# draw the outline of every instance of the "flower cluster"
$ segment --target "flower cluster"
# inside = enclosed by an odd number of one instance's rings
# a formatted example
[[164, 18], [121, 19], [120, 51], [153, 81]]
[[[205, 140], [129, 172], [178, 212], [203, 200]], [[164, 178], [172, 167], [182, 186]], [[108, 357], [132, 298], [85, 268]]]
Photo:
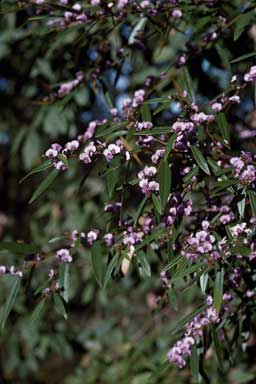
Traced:
[[185, 330], [184, 337], [180, 340], [172, 347], [168, 353], [168, 358], [170, 362], [177, 364], [179, 368], [183, 368], [186, 364], [186, 357], [190, 356], [192, 346], [197, 343], [203, 334], [203, 329], [210, 324], [214, 324], [219, 322], [219, 317], [215, 309], [212, 304], [213, 300], [211, 296], [208, 296], [206, 300], [207, 306], [208, 306], [202, 313], [195, 317], [192, 321], [188, 323]]
[[184, 241], [183, 241], [181, 254], [188, 259], [192, 261], [196, 261], [198, 257], [208, 255], [213, 259], [216, 260], [220, 258], [220, 254], [218, 250], [213, 246], [216, 241], [215, 237], [208, 231], [209, 222], [205, 220], [202, 224], [203, 229], [199, 231], [194, 234], [191, 233], [190, 235], [186, 237]]
[[255, 82], [256, 80], [256, 66], [252, 66], [249, 71], [249, 72], [244, 75], [244, 80], [247, 82]]
[[140, 180], [139, 185], [141, 189], [142, 192], [146, 195], [150, 194], [150, 193], [159, 191], [159, 183], [154, 180], [153, 180], [157, 173], [157, 169], [153, 166], [145, 166], [143, 170], [142, 170], [138, 173], [138, 177]]
[[237, 178], [242, 185], [248, 185], [254, 183], [256, 179], [256, 169], [254, 165], [253, 166], [253, 161], [255, 161], [255, 156], [250, 153], [246, 152], [241, 152], [241, 153], [240, 157], [232, 157], [230, 160], [230, 164], [234, 169], [234, 174], [235, 178]]
[[173, 224], [177, 218], [181, 218], [184, 216], [188, 216], [191, 214], [192, 210], [192, 201], [191, 199], [187, 199], [183, 200], [181, 194], [177, 192], [176, 192], [169, 198], [168, 205], [170, 206], [167, 218], [166, 221], [168, 226]]

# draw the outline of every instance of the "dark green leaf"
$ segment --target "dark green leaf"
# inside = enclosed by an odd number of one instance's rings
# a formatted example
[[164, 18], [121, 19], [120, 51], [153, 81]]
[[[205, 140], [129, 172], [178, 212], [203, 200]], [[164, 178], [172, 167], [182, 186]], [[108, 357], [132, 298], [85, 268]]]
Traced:
[[140, 265], [145, 276], [150, 277], [151, 275], [151, 268], [145, 253], [142, 251], [141, 250], [138, 254], [138, 259], [140, 263]]
[[165, 149], [164, 157], [164, 161], [168, 161], [168, 158], [171, 151], [173, 147], [173, 144], [177, 137], [177, 134], [175, 133], [173, 134], [172, 134], [168, 141], [166, 146]]
[[59, 294], [55, 293], [53, 295], [54, 306], [57, 312], [61, 315], [66, 319], [68, 318], [66, 309], [66, 305], [64, 300]]
[[142, 213], [148, 198], [146, 195], [141, 202], [138, 208], [135, 219], [134, 220], [134, 225], [136, 226], [139, 219]]
[[51, 161], [49, 160], [47, 160], [45, 161], [35, 168], [21, 179], [19, 182], [20, 183], [22, 183], [24, 181], [30, 176], [35, 173], [41, 172], [51, 167]]
[[45, 305], [46, 301], [46, 299], [42, 299], [37, 305], [34, 310], [31, 316], [30, 321], [30, 325], [34, 324], [37, 321], [41, 318], [44, 312]]
[[198, 308], [188, 315], [181, 320], [179, 321], [178, 325], [175, 325], [171, 330], [171, 334], [173, 335], [180, 331], [180, 330], [184, 328], [184, 326], [188, 323], [203, 311], [203, 310], [208, 306], [204, 305]]
[[50, 186], [58, 175], [60, 171], [56, 169], [53, 169], [44, 180], [40, 183], [38, 187], [34, 192], [29, 202], [30, 204], [35, 201], [38, 197], [40, 197], [45, 190]]
[[162, 210], [163, 212], [171, 189], [171, 177], [172, 177], [170, 168], [168, 162], [163, 161], [160, 168], [159, 179], [159, 188], [161, 203]]
[[41, 248], [37, 246], [32, 244], [19, 243], [6, 241], [2, 241], [4, 242], [0, 242], [0, 251], [2, 250], [6, 250], [16, 254], [32, 254], [38, 252], [40, 249]]
[[103, 284], [103, 280], [105, 268], [103, 261], [103, 248], [99, 242], [95, 242], [92, 247], [91, 250], [91, 258], [93, 270], [97, 281], [101, 287]]
[[242, 14], [238, 21], [237, 21], [234, 33], [234, 41], [236, 41], [240, 36], [243, 32], [246, 27], [250, 24], [252, 19], [254, 16], [254, 10], [249, 12]]
[[183, 181], [186, 185], [187, 184], [191, 181], [193, 177], [197, 175], [199, 171], [199, 167], [198, 166], [194, 166], [189, 172], [186, 176], [183, 177]]
[[254, 217], [256, 217], [256, 197], [254, 192], [250, 190], [249, 189], [248, 194], [249, 198], [252, 211]]
[[178, 309], [178, 305], [177, 296], [173, 288], [171, 287], [170, 287], [167, 292], [169, 301], [174, 310], [177, 311]]
[[196, 162], [201, 169], [208, 175], [210, 175], [210, 171], [207, 163], [206, 160], [199, 149], [194, 145], [192, 145], [191, 148], [192, 152]]
[[194, 92], [192, 80], [188, 70], [187, 67], [184, 67], [183, 70], [183, 79], [184, 87], [187, 92], [188, 96], [190, 100], [190, 101], [195, 102], [195, 94]]
[[196, 346], [195, 343], [192, 347], [191, 351], [190, 360], [190, 364], [192, 373], [196, 381], [196, 383], [200, 383], [199, 365], [199, 360], [198, 351]]
[[214, 286], [214, 306], [217, 312], [219, 313], [221, 306], [222, 302], [223, 290], [223, 285], [224, 273], [223, 268], [222, 270], [217, 272], [215, 279]]
[[1, 327], [2, 330], [4, 328], [9, 315], [11, 311], [17, 296], [19, 290], [21, 285], [21, 278], [17, 277], [14, 277], [10, 276], [10, 279], [15, 280], [10, 291], [6, 301], [2, 309], [0, 321]]
[[223, 370], [223, 357], [222, 344], [219, 339], [219, 337], [217, 333], [216, 329], [213, 325], [212, 327], [212, 334], [214, 346], [216, 353], [217, 358], [219, 366], [221, 370], [222, 372]]
[[155, 194], [152, 194], [152, 200], [154, 205], [157, 212], [161, 215], [162, 211], [161, 206], [161, 204], [159, 200]]
[[230, 62], [232, 64], [233, 64], [246, 59], [252, 57], [256, 55], [256, 52], [252, 52], [247, 54], [242, 55], [235, 59]]
[[222, 112], [221, 112], [217, 114], [216, 117], [217, 124], [220, 130], [221, 134], [224, 139], [226, 143], [230, 144], [230, 130], [225, 114]]
[[117, 265], [119, 260], [119, 254], [116, 254], [111, 260], [107, 267], [104, 279], [103, 286], [105, 288], [106, 288], [109, 281], [111, 277], [112, 273]]
[[143, 121], [146, 121], [151, 122], [152, 120], [151, 113], [148, 105], [146, 104], [142, 104], [141, 107], [141, 116]]

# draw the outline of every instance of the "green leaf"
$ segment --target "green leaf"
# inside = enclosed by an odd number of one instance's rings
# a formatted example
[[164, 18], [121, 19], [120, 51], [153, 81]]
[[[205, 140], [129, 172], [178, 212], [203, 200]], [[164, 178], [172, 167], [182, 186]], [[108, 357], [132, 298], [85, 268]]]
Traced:
[[69, 167], [69, 163], [67, 157], [61, 153], [59, 154], [58, 155], [58, 159], [63, 162], [67, 169]]
[[256, 197], [254, 192], [250, 190], [248, 190], [248, 194], [249, 198], [252, 211], [253, 216], [256, 217]]
[[184, 262], [184, 265], [180, 266], [182, 267], [178, 269], [172, 277], [171, 281], [176, 281], [174, 280], [180, 279], [185, 277], [189, 277], [189, 274], [192, 273], [196, 272], [201, 269], [205, 269], [205, 264], [203, 263], [193, 264], [193, 265], [186, 268], [188, 264]]
[[117, 157], [113, 159], [111, 163], [110, 168], [106, 174], [107, 189], [109, 197], [110, 198], [112, 198], [115, 188], [119, 180], [119, 175], [120, 175], [119, 171], [120, 167], [120, 159]]
[[243, 32], [246, 27], [250, 24], [252, 19], [254, 16], [254, 10], [249, 12], [242, 14], [238, 21], [237, 21], [234, 33], [234, 41], [236, 41], [240, 36]]
[[222, 112], [221, 112], [216, 115], [216, 120], [217, 124], [222, 136], [224, 139], [226, 143], [230, 144], [230, 131], [229, 127], [225, 114]]
[[35, 173], [43, 172], [45, 170], [51, 167], [52, 165], [51, 166], [51, 161], [49, 160], [47, 160], [45, 161], [35, 168], [21, 179], [19, 182], [20, 185], [23, 181], [24, 181], [30, 176]]
[[102, 288], [103, 285], [103, 280], [105, 267], [103, 261], [103, 248], [99, 242], [95, 242], [92, 247], [91, 250], [91, 258], [93, 270], [97, 281]]
[[208, 175], [210, 175], [210, 171], [207, 163], [206, 160], [199, 149], [194, 145], [192, 145], [191, 148], [192, 152], [196, 162], [201, 169]]
[[103, 286], [104, 290], [106, 288], [109, 281], [111, 277], [112, 273], [117, 265], [119, 260], [119, 254], [116, 254], [111, 260], [108, 266], [107, 267], [104, 279]]
[[196, 345], [194, 344], [191, 349], [190, 362], [191, 370], [194, 377], [196, 381], [196, 383], [200, 383], [199, 365], [199, 360], [198, 351]]
[[186, 176], [183, 177], [183, 181], [186, 185], [187, 184], [191, 181], [193, 177], [197, 175], [199, 171], [199, 167], [198, 166], [194, 166], [189, 172]]
[[173, 134], [172, 134], [168, 141], [166, 146], [165, 149], [164, 158], [164, 162], [168, 161], [168, 158], [171, 151], [173, 147], [173, 144], [177, 137], [177, 134], [175, 133]]
[[136, 226], [139, 219], [148, 199], [148, 198], [146, 195], [141, 202], [138, 208], [135, 219], [134, 220], [134, 226]]
[[217, 43], [216, 45], [216, 49], [221, 60], [225, 67], [230, 73], [232, 72], [230, 64], [229, 59], [230, 54], [229, 51], [222, 46], [221, 47], [220, 43]]
[[142, 130], [144, 131], [134, 133], [135, 136], [147, 135], [158, 135], [168, 133], [166, 134], [170, 133], [170, 127], [168, 127], [162, 126], [164, 127], [159, 126], [159, 127], [154, 128], [150, 130]]
[[68, 318], [66, 308], [66, 304], [63, 298], [58, 294], [57, 293], [53, 293], [53, 296], [54, 306], [57, 312], [61, 315], [66, 319]]
[[212, 324], [212, 334], [214, 346], [216, 353], [217, 358], [220, 370], [223, 371], [223, 359], [222, 344], [219, 339], [219, 337], [217, 333], [216, 329]]
[[174, 310], [177, 311], [178, 309], [178, 305], [177, 296], [173, 288], [171, 287], [170, 287], [167, 292], [169, 301]]
[[223, 287], [224, 273], [223, 268], [222, 270], [217, 272], [215, 279], [214, 286], [214, 306], [217, 312], [219, 313], [221, 307], [222, 301], [223, 291]]
[[161, 204], [159, 200], [155, 194], [152, 194], [152, 200], [155, 208], [157, 212], [161, 215], [162, 213]]
[[56, 169], [53, 169], [44, 180], [40, 183], [38, 187], [34, 192], [29, 202], [29, 204], [33, 203], [36, 199], [42, 195], [53, 182], [58, 175], [60, 171]]
[[133, 45], [136, 40], [137, 35], [142, 33], [144, 31], [146, 24], [148, 20], [148, 18], [146, 17], [144, 17], [140, 19], [134, 28], [130, 36], [129, 35], [128, 45]]
[[138, 259], [140, 263], [140, 265], [145, 276], [150, 277], [151, 275], [151, 268], [145, 253], [142, 251], [141, 250], [138, 254]]
[[62, 295], [66, 303], [68, 303], [70, 294], [70, 265], [69, 263], [65, 263], [64, 270], [63, 283], [64, 293], [63, 291]]
[[9, 315], [11, 311], [17, 296], [19, 290], [21, 285], [21, 278], [17, 277], [13, 277], [11, 276], [10, 278], [15, 280], [15, 281], [10, 291], [6, 301], [2, 309], [0, 321], [1, 327], [2, 330], [4, 328]]
[[165, 206], [169, 196], [171, 188], [171, 180], [172, 176], [170, 167], [169, 166], [168, 162], [164, 161], [163, 161], [160, 168], [159, 179], [159, 190], [161, 202], [162, 211], [164, 211]]
[[250, 247], [240, 246], [235, 246], [230, 249], [230, 252], [234, 253], [233, 254], [245, 256], [246, 258], [246, 256], [250, 256], [252, 251]]
[[45, 304], [46, 303], [46, 299], [42, 299], [37, 305], [34, 310], [31, 316], [30, 321], [30, 325], [32, 325], [38, 320], [41, 318], [44, 312]]
[[141, 107], [141, 116], [143, 121], [151, 122], [152, 120], [152, 118], [150, 110], [148, 105], [146, 104], [142, 104]]
[[174, 267], [175, 266], [184, 259], [184, 258], [185, 257], [180, 255], [176, 257], [169, 263], [168, 264], [162, 271], [163, 272], [168, 270]]
[[183, 81], [184, 87], [187, 92], [188, 96], [190, 100], [190, 101], [195, 102], [195, 94], [194, 92], [192, 80], [187, 67], [184, 67], [183, 70]]
[[242, 55], [237, 58], [232, 60], [230, 63], [233, 64], [246, 59], [252, 57], [256, 55], [256, 52], [252, 52], [247, 54]]
[[173, 335], [180, 331], [180, 330], [184, 328], [184, 326], [188, 323], [203, 311], [207, 307], [206, 305], [202, 305], [202, 306], [198, 308], [188, 315], [181, 320], [179, 321], [178, 325], [175, 325], [171, 330], [171, 335]]
[[0, 242], [0, 251], [2, 250], [6, 250], [16, 254], [30, 254], [37, 253], [40, 249], [41, 248], [37, 246], [32, 244], [19, 243], [8, 241], [2, 241], [4, 242]]
[[203, 273], [200, 277], [200, 285], [202, 293], [205, 294], [206, 290], [209, 277], [208, 273]]

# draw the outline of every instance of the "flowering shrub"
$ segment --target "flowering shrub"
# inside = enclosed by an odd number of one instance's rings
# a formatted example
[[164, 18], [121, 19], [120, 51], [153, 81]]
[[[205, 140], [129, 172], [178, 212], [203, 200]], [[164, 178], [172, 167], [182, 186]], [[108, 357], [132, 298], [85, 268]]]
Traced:
[[[5, 327], [21, 288], [24, 296], [33, 296], [16, 315], [23, 317], [26, 306], [32, 311], [28, 319], [29, 324], [38, 328], [53, 306], [64, 319], [72, 316], [72, 283], [78, 291], [88, 280], [81, 277], [83, 266], [92, 271], [99, 286], [96, 291], [109, 292], [111, 284], [119, 286], [122, 281], [130, 281], [130, 291], [146, 281], [152, 296], [147, 296], [150, 311], [159, 313], [168, 329], [167, 335], [159, 326], [165, 340], [160, 359], [150, 362], [135, 382], [131, 377], [126, 383], [168, 382], [176, 366], [176, 381], [183, 382], [182, 370], [188, 365], [188, 375], [192, 374], [196, 382], [217, 383], [222, 376], [229, 383], [253, 382], [256, 374], [250, 360], [250, 351], [255, 350], [256, 246], [255, 239], [256, 205], [255, 185], [256, 175], [254, 90], [256, 78], [255, 53], [255, 2], [185, 1], [172, 0], [136, 1], [54, 1], [34, 0], [27, 3], [18, 4], [17, 16], [22, 20], [21, 28], [25, 42], [21, 49], [25, 56], [29, 54], [27, 37], [35, 33], [44, 45], [29, 62], [31, 67], [28, 82], [32, 81], [33, 89], [21, 91], [22, 98], [28, 98], [33, 106], [24, 115], [32, 126], [33, 138], [28, 145], [24, 133], [15, 141], [16, 151], [22, 146], [33, 154], [35, 142], [42, 141], [33, 159], [25, 160], [25, 168], [35, 165], [28, 175], [42, 173], [42, 177], [31, 193], [29, 202], [34, 209], [28, 244], [7, 239], [0, 244], [2, 250], [24, 255], [23, 263], [17, 258], [15, 266], [0, 265], [0, 275], [10, 274], [11, 288], [2, 310], [1, 327]], [[65, 221], [70, 217], [68, 224], [53, 224], [39, 241], [37, 219], [41, 220], [43, 233], [48, 218], [39, 207], [44, 198], [49, 202], [47, 212]], [[177, 310], [181, 296], [190, 289], [194, 303], [189, 313], [181, 308], [184, 318], [165, 317], [166, 308]], [[86, 222], [77, 220], [84, 200], [93, 202], [93, 213]], [[112, 382], [99, 375], [87, 383]], [[69, 383], [83, 382], [83, 375], [77, 372], [73, 382], [71, 377]], [[244, 37], [248, 43], [243, 53], [237, 48]], [[29, 181], [22, 180], [19, 190]], [[39, 135], [41, 125], [47, 127]], [[39, 45], [33, 41], [35, 52]]]

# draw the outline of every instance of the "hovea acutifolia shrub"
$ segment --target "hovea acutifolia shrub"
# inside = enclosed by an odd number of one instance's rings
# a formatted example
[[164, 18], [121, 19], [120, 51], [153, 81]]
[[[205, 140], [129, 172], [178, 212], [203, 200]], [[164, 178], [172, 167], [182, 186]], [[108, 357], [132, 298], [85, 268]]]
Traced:
[[[1, 324], [4, 346], [13, 328], [23, 335], [17, 343], [11, 336], [10, 342], [36, 351], [30, 367], [26, 349], [16, 353], [17, 360], [2, 368], [3, 378], [12, 382], [25, 382], [33, 370], [34, 382], [52, 382], [36, 373], [43, 361], [48, 362], [39, 331], [49, 338], [57, 334], [60, 344], [76, 368], [58, 377], [65, 383], [153, 383], [181, 382], [214, 383], [252, 383], [256, 381], [255, 356], [256, 243], [255, 238], [256, 208], [255, 92], [256, 68], [254, 64], [256, 38], [255, 1], [181, 0], [53, 1], [33, 0], [28, 2], [3, 1], [2, 59], [9, 67], [3, 70], [3, 79], [10, 83], [1, 87], [9, 101], [3, 119], [9, 122], [11, 169], [22, 166], [19, 174], [30, 169], [29, 177], [11, 185], [26, 202], [26, 220], [18, 219], [15, 232], [6, 232], [6, 238], [0, 245], [4, 261], [0, 267], [4, 288]], [[78, 318], [99, 305], [107, 312], [118, 295], [119, 300], [111, 319], [119, 333], [126, 327], [125, 312], [138, 300], [138, 309], [147, 300], [148, 312], [142, 314], [147, 328], [129, 345], [138, 331], [137, 324], [126, 334], [127, 347], [122, 356], [130, 367], [122, 373], [114, 354], [116, 339], [108, 334], [107, 360], [92, 368], [93, 355], [105, 354], [101, 338], [101, 323], [91, 349], [89, 335], [79, 338], [87, 324], [86, 317], [81, 325]], [[86, 302], [79, 292], [91, 286], [94, 292]], [[10, 361], [14, 361], [11, 345], [3, 348]], [[25, 368], [22, 374], [20, 353], [25, 361]], [[81, 363], [82, 352], [90, 361]], [[96, 313], [92, 322], [105, 315]], [[109, 370], [116, 365], [119, 375]], [[76, 360], [77, 347], [83, 349]], [[58, 368], [62, 372], [65, 358]], [[51, 353], [53, 348], [44, 341]]]

